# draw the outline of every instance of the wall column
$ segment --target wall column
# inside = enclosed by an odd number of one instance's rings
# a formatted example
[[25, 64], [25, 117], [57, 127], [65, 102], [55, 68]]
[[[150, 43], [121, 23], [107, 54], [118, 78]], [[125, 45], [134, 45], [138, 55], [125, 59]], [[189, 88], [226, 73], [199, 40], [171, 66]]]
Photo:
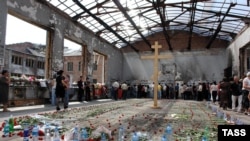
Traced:
[[[6, 35], [7, 19], [8, 10], [7, 5], [7, 0], [0, 0], [0, 20], [1, 18], [0, 23], [0, 71], [4, 68], [6, 68], [5, 64], [8, 64], [7, 60], [3, 59], [8, 57], [4, 57], [5, 55], [5, 45]], [[6, 63], [2, 62], [5, 60]]]
[[61, 28], [55, 27], [54, 32], [50, 38], [51, 38], [50, 41], [52, 44], [51, 49], [49, 46], [50, 54], [50, 58], [48, 59], [51, 59], [51, 65], [50, 63], [51, 67], [51, 71], [54, 71], [63, 70], [64, 62], [63, 63], [64, 58], [63, 60], [64, 50], [64, 45], [63, 30]]
[[54, 70], [55, 71], [52, 67], [52, 62], [53, 46], [53, 41], [54, 31], [50, 30], [46, 32], [48, 33], [47, 34], [46, 41], [47, 39], [46, 48], [45, 64], [45, 77], [46, 79], [53, 78], [54, 72], [55, 74]]

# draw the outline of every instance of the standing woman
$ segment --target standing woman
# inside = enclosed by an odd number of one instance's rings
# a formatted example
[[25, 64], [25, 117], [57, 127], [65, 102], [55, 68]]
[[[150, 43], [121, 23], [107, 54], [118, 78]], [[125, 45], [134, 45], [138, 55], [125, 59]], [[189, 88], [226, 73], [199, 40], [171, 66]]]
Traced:
[[2, 72], [2, 76], [0, 78], [0, 91], [1, 89], [0, 96], [0, 103], [4, 104], [3, 105], [3, 112], [9, 112], [9, 110], [7, 108], [8, 103], [9, 89], [10, 80], [9, 73], [7, 70], [3, 70]]
[[62, 101], [65, 96], [65, 87], [66, 85], [63, 79], [64, 79], [63, 76], [63, 72], [64, 72], [63, 70], [59, 70], [57, 73], [56, 82], [56, 88], [55, 92], [56, 96], [56, 107], [57, 105], [56, 110], [59, 111], [60, 109], [60, 105], [59, 107], [60, 98]]

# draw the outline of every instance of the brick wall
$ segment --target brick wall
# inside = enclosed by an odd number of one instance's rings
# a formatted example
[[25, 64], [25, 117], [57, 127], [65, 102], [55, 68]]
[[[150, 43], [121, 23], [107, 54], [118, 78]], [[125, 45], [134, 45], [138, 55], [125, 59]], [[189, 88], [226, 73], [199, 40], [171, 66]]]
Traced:
[[[170, 41], [173, 51], [186, 51], [188, 46], [189, 38], [189, 32], [185, 31], [170, 31], [169, 33]], [[198, 34], [193, 33], [192, 35], [191, 42], [191, 50], [204, 50], [206, 47], [210, 39], [210, 37], [206, 37], [197, 35]], [[158, 32], [160, 33], [157, 33], [148, 37], [147, 38], [151, 45], [154, 44], [155, 41], [158, 41], [161, 46], [162, 44], [162, 48], [158, 51], [165, 51], [169, 50], [169, 47], [166, 41], [165, 37], [162, 32]], [[228, 47], [229, 43], [228, 41], [217, 39], [215, 39], [212, 44], [210, 48], [224, 48]], [[139, 51], [151, 51], [151, 48], [142, 41], [140, 41], [133, 44]], [[131, 48], [129, 47], [125, 47], [121, 49], [124, 51], [122, 52], [133, 52], [135, 51]]]

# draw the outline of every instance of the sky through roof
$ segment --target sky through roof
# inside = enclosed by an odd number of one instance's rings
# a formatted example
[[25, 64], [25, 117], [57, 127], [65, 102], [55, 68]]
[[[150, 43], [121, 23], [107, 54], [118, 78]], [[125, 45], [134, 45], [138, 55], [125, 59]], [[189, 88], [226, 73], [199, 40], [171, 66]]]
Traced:
[[142, 40], [146, 42], [145, 38], [150, 35], [159, 32], [165, 32], [171, 30], [183, 30], [196, 33], [202, 36], [214, 36], [221, 39], [230, 41], [234, 39], [234, 37], [244, 29], [245, 25], [249, 23], [250, 19], [250, 9], [247, 0], [190, 0], [192, 1], [184, 0], [107, 0], [46, 0], [56, 7], [68, 14], [74, 20], [82, 24], [94, 32], [98, 36], [103, 38], [115, 46], [119, 48], [126, 46], [134, 42]]

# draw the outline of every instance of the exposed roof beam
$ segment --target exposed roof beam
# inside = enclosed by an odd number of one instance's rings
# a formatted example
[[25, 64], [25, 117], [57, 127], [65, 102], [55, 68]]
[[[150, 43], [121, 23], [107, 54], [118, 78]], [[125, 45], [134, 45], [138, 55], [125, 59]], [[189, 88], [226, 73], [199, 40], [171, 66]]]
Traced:
[[131, 18], [125, 10], [124, 8], [118, 0], [113, 0], [113, 1], [116, 5], [118, 8], [132, 25], [137, 32], [141, 37], [143, 40], [149, 47], [151, 50], [151, 44], [150, 43], [144, 36], [137, 27], [133, 20]]
[[[177, 2], [177, 3], [174, 3], [174, 4], [187, 4], [195, 0], [185, 1], [185, 2]], [[204, 2], [204, 1], [209, 1], [209, 0], [196, 0], [197, 2]], [[153, 3], [154, 1], [153, 2], [149, 0], [146, 0], [147, 2], [149, 2], [149, 3]], [[173, 3], [172, 4], [173, 4]]]
[[[89, 11], [90, 11], [100, 6], [101, 6], [110, 1], [111, 0], [106, 0], [102, 2], [97, 5], [90, 8], [89, 7]], [[77, 21], [81, 16], [81, 15], [85, 13], [87, 11], [84, 11], [78, 14], [73, 17], [72, 16], [72, 20]], [[76, 0], [72, 0], [74, 1]]]
[[161, 24], [159, 22], [152, 19], [146, 16], [142, 15], [143, 18], [144, 16], [144, 18], [149, 20], [157, 24]]
[[[186, 25], [188, 24], [177, 21], [172, 21], [173, 23], [177, 23], [180, 25], [170, 25], [173, 26]], [[196, 25], [193, 25], [194, 27], [206, 29], [210, 29], [211, 31], [212, 28], [205, 27]], [[227, 31], [223, 30], [219, 30], [222, 32], [231, 34], [232, 32]]]
[[[116, 13], [121, 12], [119, 10], [115, 10], [115, 11], [104, 12], [100, 13], [101, 12], [93, 13], [95, 15], [103, 15], [112, 13]], [[89, 17], [91, 16], [89, 15], [82, 15], [84, 16], [79, 16], [78, 19]]]
[[222, 23], [229, 12], [231, 8], [232, 7], [236, 5], [237, 4], [231, 3], [229, 7], [221, 20], [218, 26], [217, 27], [217, 28], [214, 34], [210, 39], [206, 47], [208, 50], [211, 46], [211, 45], [215, 39], [221, 29], [221, 27]]
[[163, 2], [165, 1], [161, 2], [158, 0], [157, 0], [156, 4], [154, 0], [153, 0], [153, 5], [155, 8], [157, 12], [158, 14], [159, 12], [160, 17], [163, 30], [163, 33], [166, 41], [169, 47], [170, 52], [171, 51], [173, 50], [172, 46], [170, 42], [170, 38], [166, 30], [166, 24], [164, 16], [165, 16], [165, 12], [164, 11], [162, 15], [160, 8], [161, 6], [162, 8], [162, 10], [165, 11], [165, 7], [164, 7], [161, 5], [165, 3]]
[[[139, 14], [141, 15], [141, 16], [150, 20], [158, 24], [160, 24], [158, 22], [151, 19], [150, 18], [143, 15], [145, 13], [153, 10], [155, 8], [150, 8], [152, 9], [149, 9]], [[116, 26], [122, 22], [124, 21], [120, 21], [120, 22], [115, 23], [112, 25], [109, 26], [111, 27]], [[104, 29], [106, 28], [100, 30], [97, 32], [101, 31], [102, 32], [107, 29]], [[133, 18], [137, 16], [137, 15], [134, 16], [130, 18]], [[117, 30], [116, 29], [116, 31], [117, 31]]]
[[189, 25], [189, 30], [190, 28], [189, 35], [188, 45], [187, 49], [190, 50], [191, 50], [192, 35], [193, 31], [193, 26], [194, 22], [195, 12], [197, 2], [198, 1], [194, 0], [192, 4], [191, 13]]
[[132, 48], [137, 52], [140, 50], [137, 49], [122, 37], [116, 32], [106, 23], [96, 16], [89, 11], [91, 10], [89, 10], [84, 6], [77, 0], [73, 0], [73, 2], [74, 2], [81, 8], [90, 15], [91, 15], [91, 17], [95, 19], [97, 21], [107, 29], [111, 32], [117, 37]]
[[[212, 21], [200, 22], [196, 22], [195, 20], [195, 24], [209, 24], [218, 22], [219, 23], [222, 21], [220, 20], [216, 21]], [[225, 20], [223, 21], [224, 23], [229, 22], [242, 20], [240, 19], [236, 19], [232, 20]]]
[[[114, 27], [115, 25], [115, 27], [120, 26], [121, 22], [116, 22], [118, 23], [115, 23], [111, 25], [110, 26], [110, 27]], [[98, 31], [96, 32], [103, 32], [108, 29], [104, 28]]]
[[184, 11], [178, 15], [174, 18], [169, 21], [173, 21], [179, 17], [187, 12], [189, 10], [186, 10]]
[[196, 21], [193, 22], [196, 23], [197, 23], [204, 20], [215, 17], [217, 15], [214, 15], [200, 19]]
[[[200, 9], [196, 8], [196, 11], [206, 12], [207, 13], [218, 14], [223, 16], [227, 15], [226, 16], [235, 18], [239, 18], [243, 20], [246, 19], [244, 20], [249, 20], [250, 18], [240, 16], [226, 13], [219, 12], [208, 10]], [[165, 6], [178, 7], [179, 8], [190, 9], [190, 7], [181, 6], [174, 4], [164, 4]]]

